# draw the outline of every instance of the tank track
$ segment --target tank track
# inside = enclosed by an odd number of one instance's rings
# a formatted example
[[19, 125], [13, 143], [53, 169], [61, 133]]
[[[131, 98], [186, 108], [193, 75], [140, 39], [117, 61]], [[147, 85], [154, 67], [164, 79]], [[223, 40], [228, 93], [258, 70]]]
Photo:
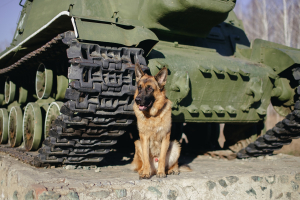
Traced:
[[[68, 69], [69, 87], [66, 91], [65, 97], [68, 101], [60, 108], [61, 115], [53, 122], [49, 135], [44, 141], [42, 146], [38, 151], [38, 155], [27, 157], [25, 153], [23, 156], [15, 156], [30, 164], [35, 166], [60, 165], [66, 164], [79, 165], [98, 165], [106, 154], [110, 151], [110, 146], [116, 144], [116, 138], [124, 133], [127, 126], [134, 122], [133, 102], [133, 95], [136, 89], [134, 81], [134, 64], [137, 60], [145, 71], [148, 69], [145, 58], [143, 56], [143, 50], [138, 48], [116, 47], [106, 47], [95, 44], [80, 43], [75, 37], [74, 32], [69, 31], [56, 37], [55, 43], [62, 43], [66, 45], [67, 57], [71, 65]], [[51, 44], [47, 43], [51, 50]]]
[[[255, 142], [251, 143], [245, 148], [240, 150], [237, 154], [237, 158], [245, 158], [262, 156], [267, 155], [272, 155], [275, 150], [282, 149], [283, 145], [287, 145], [291, 143], [293, 138], [294, 139], [300, 138], [300, 100], [297, 100], [294, 106], [294, 110], [289, 114], [281, 121], [276, 124], [273, 128], [269, 130], [262, 136], [258, 138]], [[300, 83], [300, 67], [298, 67], [293, 69], [293, 75], [294, 79]], [[300, 85], [296, 90], [296, 99], [299, 99], [300, 93]]]

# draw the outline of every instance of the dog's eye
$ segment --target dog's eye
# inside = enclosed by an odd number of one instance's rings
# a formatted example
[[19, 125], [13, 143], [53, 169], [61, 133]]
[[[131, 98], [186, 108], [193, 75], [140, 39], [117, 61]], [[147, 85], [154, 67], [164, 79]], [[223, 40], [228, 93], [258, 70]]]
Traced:
[[138, 90], [141, 90], [141, 86], [138, 86]]
[[147, 89], [149, 91], [153, 90], [152, 89], [151, 86], [148, 86]]

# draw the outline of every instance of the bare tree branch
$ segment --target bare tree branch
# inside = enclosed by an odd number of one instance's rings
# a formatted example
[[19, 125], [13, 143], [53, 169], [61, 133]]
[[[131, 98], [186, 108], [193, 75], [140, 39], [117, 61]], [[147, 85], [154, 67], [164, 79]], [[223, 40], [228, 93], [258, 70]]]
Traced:
[[250, 41], [256, 38], [260, 38], [273, 42], [297, 48], [300, 48], [300, 0], [274, 0], [270, 1], [264, 0], [242, 0], [238, 1], [235, 10], [237, 15], [243, 22], [245, 30]]

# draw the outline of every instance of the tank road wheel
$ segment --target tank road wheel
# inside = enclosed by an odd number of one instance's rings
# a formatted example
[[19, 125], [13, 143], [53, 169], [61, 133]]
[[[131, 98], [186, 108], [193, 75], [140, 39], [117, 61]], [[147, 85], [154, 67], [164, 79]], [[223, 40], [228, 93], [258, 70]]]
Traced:
[[7, 143], [8, 139], [8, 114], [7, 109], [3, 108], [1, 109], [0, 110], [0, 144], [3, 144]]
[[5, 99], [4, 94], [1, 94], [0, 92], [0, 105], [2, 105], [4, 100]]
[[60, 116], [60, 108], [62, 107], [63, 103], [64, 102], [52, 102], [48, 108], [46, 115], [45, 121], [44, 132], [44, 138], [47, 138], [49, 136], [48, 134], [50, 130], [52, 122], [56, 119], [59, 114]]
[[21, 145], [22, 141], [22, 118], [22, 111], [20, 107], [18, 106], [16, 106], [11, 108], [9, 116], [8, 124], [9, 142], [11, 147], [17, 147]]
[[63, 100], [65, 96], [65, 93], [68, 87], [69, 81], [70, 80], [66, 77], [62, 75], [57, 75], [56, 77], [57, 85], [57, 89], [55, 97], [55, 100]]
[[19, 98], [18, 102], [19, 104], [23, 104], [26, 103], [28, 96], [28, 90], [24, 89], [26, 88], [20, 87], [19, 88]]
[[47, 99], [50, 95], [52, 90], [53, 78], [53, 74], [52, 70], [46, 68], [44, 64], [40, 64], [37, 71], [36, 76], [36, 83], [35, 81], [36, 89], [36, 93], [38, 98], [41, 99]]
[[8, 104], [12, 102], [13, 102], [13, 101], [15, 97], [16, 88], [16, 84], [12, 82], [9, 78], [7, 78], [5, 84], [5, 89], [4, 87], [5, 93], [5, 103]]
[[26, 107], [24, 112], [23, 127], [23, 136], [25, 144], [25, 147], [27, 151], [33, 150], [37, 150], [40, 144], [42, 135], [42, 116], [40, 106], [36, 103], [28, 103]]

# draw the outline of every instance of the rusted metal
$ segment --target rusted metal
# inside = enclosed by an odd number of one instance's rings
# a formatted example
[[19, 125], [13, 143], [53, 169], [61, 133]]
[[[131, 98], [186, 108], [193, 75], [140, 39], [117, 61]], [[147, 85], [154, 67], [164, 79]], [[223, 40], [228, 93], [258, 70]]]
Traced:
[[[6, 74], [7, 73], [19, 67], [27, 61], [44, 52], [45, 52], [56, 44], [60, 44], [59, 43], [60, 40], [61, 42], [62, 38], [61, 34], [59, 34], [50, 41], [41, 47], [34, 51], [30, 53], [29, 53], [20, 59], [15, 63], [9, 66], [2, 69], [0, 69], [0, 75]], [[65, 45], [67, 49], [67, 47], [69, 46]], [[62, 42], [60, 43], [64, 45]]]

